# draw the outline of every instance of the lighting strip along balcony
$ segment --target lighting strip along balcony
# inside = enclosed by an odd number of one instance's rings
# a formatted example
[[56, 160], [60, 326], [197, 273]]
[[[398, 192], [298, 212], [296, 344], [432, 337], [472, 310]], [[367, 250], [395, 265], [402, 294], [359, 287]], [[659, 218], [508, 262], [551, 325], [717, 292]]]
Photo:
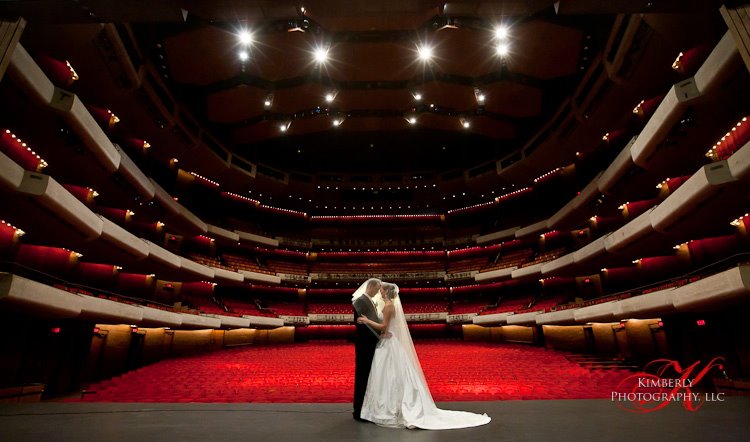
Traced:
[[283, 319], [252, 316], [235, 317], [222, 315], [199, 315], [166, 311], [147, 306], [133, 305], [96, 297], [76, 294], [9, 273], [0, 273], [0, 305], [10, 306], [49, 318], [63, 319], [74, 318], [98, 321], [120, 322], [149, 327], [163, 327], [197, 329], [213, 329], [257, 326], [268, 327], [278, 327], [283, 325]]
[[508, 312], [486, 315], [477, 315], [472, 318], [472, 323], [479, 325], [566, 325], [591, 322], [610, 322], [637, 317], [650, 317], [679, 312], [704, 312], [709, 308], [714, 308], [718, 305], [731, 305], [747, 301], [750, 296], [750, 265], [741, 265], [686, 285], [635, 296], [626, 299], [610, 301], [588, 306], [550, 312], [537, 311], [518, 313]]
[[682, 286], [636, 296], [623, 300], [609, 302], [575, 309], [575, 318], [576, 322], [612, 321], [645, 315], [661, 315], [679, 312], [703, 312], [718, 305], [733, 305], [734, 303], [746, 301], [750, 295], [750, 266], [742, 265]]
[[[59, 219], [81, 234], [89, 240], [100, 240], [140, 260], [148, 259], [172, 269], [181, 271], [190, 276], [205, 279], [214, 279], [216, 271], [211, 268], [174, 254], [146, 239], [138, 238], [105, 218], [95, 213], [76, 198], [71, 193], [49, 176], [33, 172], [24, 171], [23, 179], [16, 187], [7, 186], [8, 190], [23, 195], [31, 196], [38, 204], [55, 214]], [[16, 181], [20, 166], [0, 153], [0, 163], [8, 167], [3, 167], [0, 176], [0, 183], [11, 184]], [[245, 278], [243, 274], [231, 275], [220, 271], [222, 279], [244, 283]], [[262, 281], [279, 284], [280, 280], [277, 276], [270, 279], [263, 275]], [[258, 280], [259, 276], [250, 271], [250, 279]]]
[[[648, 160], [674, 124], [680, 117], [687, 103], [713, 92], [739, 67], [738, 52], [728, 31], [716, 46], [694, 77], [674, 85], [651, 117], [639, 136], [634, 138], [626, 145], [607, 169], [594, 178], [579, 196], [581, 206], [590, 195], [595, 193], [594, 182], [601, 193], [608, 194], [633, 164], [646, 168], [644, 162]], [[741, 149], [730, 157], [738, 179], [750, 173], [750, 160], [743, 156], [750, 156], [746, 151], [739, 155]], [[554, 227], [571, 212], [575, 209], [574, 199], [546, 221], [549, 227]], [[476, 238], [480, 244], [507, 237], [508, 230]], [[516, 237], [525, 236], [540, 228], [538, 223], [518, 229]], [[617, 236], [608, 239], [608, 249], [614, 248], [627, 237], [622, 227], [617, 234], [623, 237], [620, 241], [616, 240]], [[556, 259], [547, 265], [545, 274], [552, 274], [558, 264]], [[627, 228], [635, 228], [634, 224]], [[640, 222], [645, 223], [643, 217]], [[648, 230], [644, 223], [643, 228]]]
[[85, 205], [76, 198], [54, 179], [47, 175], [26, 171], [23, 180], [17, 190], [21, 194], [29, 196], [35, 200], [39, 206], [46, 208], [56, 215], [59, 219], [69, 225], [79, 233], [89, 240], [97, 239], [102, 235], [103, 223], [101, 219]]
[[71, 126], [80, 137], [85, 145], [108, 173], [115, 173], [120, 167], [120, 156], [112, 143], [96, 122], [79, 98], [73, 93], [55, 87], [24, 48], [19, 44], [12, 54], [8, 72], [13, 81], [32, 98], [44, 105], [58, 111], [66, 122]]

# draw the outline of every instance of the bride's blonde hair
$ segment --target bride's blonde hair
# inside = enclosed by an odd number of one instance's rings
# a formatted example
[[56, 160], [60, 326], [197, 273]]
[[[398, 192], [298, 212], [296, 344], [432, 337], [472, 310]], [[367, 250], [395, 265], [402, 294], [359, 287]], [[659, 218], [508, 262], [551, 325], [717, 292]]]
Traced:
[[387, 294], [388, 299], [395, 299], [398, 295], [397, 287], [396, 285], [391, 283], [383, 282], [381, 288], [386, 296]]

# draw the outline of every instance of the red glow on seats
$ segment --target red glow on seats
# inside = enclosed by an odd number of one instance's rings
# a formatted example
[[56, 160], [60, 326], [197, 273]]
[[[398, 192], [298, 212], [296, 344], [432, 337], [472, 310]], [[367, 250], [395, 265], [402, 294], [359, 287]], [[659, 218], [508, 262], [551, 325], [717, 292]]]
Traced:
[[663, 321], [658, 321], [657, 325], [660, 327], [663, 327], [664, 325]]
[[591, 283], [591, 279], [589, 278], [585, 278], [584, 281], [584, 283]]
[[94, 327], [93, 329], [93, 333], [96, 334], [100, 333], [100, 328], [98, 327]]
[[[299, 403], [322, 402], [351, 403], [354, 369], [354, 344], [337, 342], [295, 344], [280, 346], [250, 346], [219, 351], [204, 355], [165, 360], [90, 386], [89, 391], [97, 393], [69, 401], [104, 402], [260, 402]], [[602, 370], [585, 368], [567, 359], [565, 353], [526, 345], [445, 341], [416, 341], [415, 345], [429, 388], [436, 401], [459, 401], [609, 398], [616, 385], [631, 372], [623, 369]], [[325, 332], [331, 336], [346, 335], [354, 326], [322, 326], [331, 328]], [[415, 335], [432, 334], [432, 329], [413, 329]]]
[[59, 327], [55, 327], [51, 328], [50, 332], [54, 334], [59, 334], [61, 332], [61, 328]]
[[702, 319], [698, 319], [696, 322], [697, 326], [704, 326], [706, 325], [706, 321]]
[[621, 322], [619, 325], [620, 330], [621, 329], [624, 329], [626, 327], [626, 323], [625, 322]]
[[138, 333], [139, 330], [138, 327], [131, 327], [131, 332], [134, 333]]

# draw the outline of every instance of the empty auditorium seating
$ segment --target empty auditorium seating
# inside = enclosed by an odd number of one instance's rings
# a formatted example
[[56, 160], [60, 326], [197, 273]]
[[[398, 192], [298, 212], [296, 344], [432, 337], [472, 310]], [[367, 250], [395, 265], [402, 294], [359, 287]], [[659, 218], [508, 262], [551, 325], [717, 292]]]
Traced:
[[503, 254], [496, 262], [489, 263], [482, 268], [481, 271], [488, 271], [496, 269], [508, 268], [510, 267], [519, 266], [528, 260], [533, 254], [533, 250], [529, 249], [523, 249]]
[[290, 302], [272, 301], [268, 301], [266, 304], [267, 308], [272, 311], [278, 315], [291, 316], [303, 316], [308, 315], [304, 304], [300, 302]]
[[471, 300], [455, 301], [450, 303], [449, 309], [449, 313], [453, 315], [476, 313], [480, 312], [487, 308], [491, 301], [484, 299], [480, 299], [476, 300]]
[[308, 306], [308, 312], [311, 314], [353, 314], [353, 310], [351, 302], [341, 302], [337, 303], [331, 302], [313, 302], [311, 301]]
[[439, 302], [435, 301], [431, 302], [421, 301], [402, 301], [402, 304], [405, 314], [434, 313], [444, 312], [448, 311], [448, 307], [446, 302]]
[[561, 248], [555, 249], [539, 253], [535, 256], [533, 260], [525, 263], [520, 264], [519, 267], [524, 267], [536, 264], [548, 262], [561, 256], [567, 251], [567, 248], [563, 247]]
[[263, 267], [254, 259], [243, 256], [227, 253], [225, 253], [221, 256], [228, 267], [255, 272], [269, 274], [274, 274], [275, 272]]
[[[205, 355], [179, 358], [160, 362], [90, 386], [82, 399], [71, 399], [67, 401], [115, 402], [350, 402], [354, 371], [354, 347], [348, 343], [315, 343], [268, 347], [241, 347]], [[417, 341], [415, 345], [431, 394], [436, 401], [464, 401], [540, 399], [609, 398], [617, 385], [630, 372], [624, 369], [604, 369], [586, 368], [566, 358], [566, 353], [518, 344], [500, 344], [442, 341]]]
[[308, 272], [306, 264], [302, 263], [296, 263], [277, 260], [273, 260], [269, 259], [266, 264], [270, 270], [275, 273], [284, 273], [289, 274], [302, 275], [307, 276]]

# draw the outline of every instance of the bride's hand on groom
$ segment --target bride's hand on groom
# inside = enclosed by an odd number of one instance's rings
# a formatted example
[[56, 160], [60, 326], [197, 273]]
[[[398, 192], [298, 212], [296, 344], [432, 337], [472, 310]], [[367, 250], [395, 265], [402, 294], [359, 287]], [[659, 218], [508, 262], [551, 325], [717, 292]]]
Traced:
[[367, 319], [364, 315], [360, 315], [357, 319], [357, 323], [360, 324], [367, 324], [368, 318]]

